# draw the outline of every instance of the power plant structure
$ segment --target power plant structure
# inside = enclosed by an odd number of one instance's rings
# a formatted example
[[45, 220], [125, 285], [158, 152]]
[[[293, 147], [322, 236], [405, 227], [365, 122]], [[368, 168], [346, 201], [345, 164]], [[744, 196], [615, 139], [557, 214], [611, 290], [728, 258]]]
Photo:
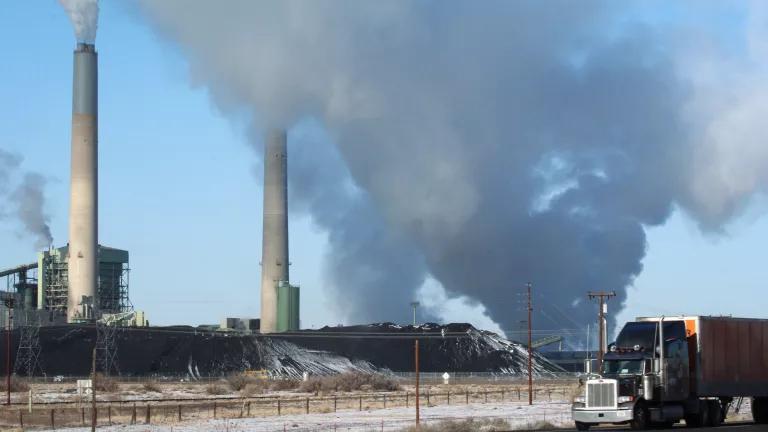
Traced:
[[[11, 288], [15, 289], [15, 293], [10, 290], [4, 293], [5, 303], [11, 304], [16, 311], [15, 324], [21, 325], [34, 317], [41, 325], [57, 325], [67, 322], [70, 292], [69, 265], [70, 254], [68, 246], [41, 251], [36, 262], [0, 271], [0, 277], [12, 277]], [[130, 311], [132, 307], [129, 297], [129, 251], [106, 247], [100, 245], [97, 250], [98, 262], [98, 286], [95, 297], [99, 301], [91, 306], [102, 316], [124, 313]], [[93, 310], [80, 310], [80, 316], [96, 316]]]
[[69, 225], [69, 242], [67, 263], [68, 288], [66, 313], [68, 322], [86, 322], [95, 319], [94, 310], [99, 304], [97, 287], [98, 283], [98, 92], [98, 81], [97, 54], [94, 45], [80, 42], [74, 53], [71, 149], [71, 179]]
[[299, 287], [289, 284], [289, 258], [287, 196], [287, 135], [285, 130], [276, 129], [268, 132], [265, 142], [264, 159], [263, 223], [261, 297], [260, 333], [269, 333], [299, 330]]
[[33, 310], [40, 324], [81, 323], [93, 322], [106, 315], [124, 313], [132, 308], [128, 295], [128, 251], [100, 246], [98, 240], [98, 58], [94, 44], [78, 42], [73, 54], [73, 75], [72, 98], [69, 230], [69, 242], [66, 246], [39, 252], [37, 262], [0, 271], [0, 277], [13, 277], [15, 293], [9, 289], [3, 295], [4, 307], [12, 307], [24, 312], [28, 318]]

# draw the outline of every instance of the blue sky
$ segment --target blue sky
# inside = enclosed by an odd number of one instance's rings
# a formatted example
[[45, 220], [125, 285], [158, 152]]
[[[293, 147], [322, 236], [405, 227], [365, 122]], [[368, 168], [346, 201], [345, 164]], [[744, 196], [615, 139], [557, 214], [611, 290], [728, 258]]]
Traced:
[[[211, 103], [206, 87], [190, 84], [188, 64], [175, 47], [159, 39], [138, 14], [122, 2], [102, 2], [96, 43], [99, 54], [100, 243], [131, 251], [131, 298], [135, 307], [146, 311], [152, 324], [217, 323], [224, 316], [258, 316], [261, 244], [261, 196], [259, 158], [248, 145], [244, 126], [225, 118]], [[5, 19], [0, 34], [5, 42], [0, 73], [0, 148], [23, 156], [22, 169], [42, 173], [47, 177], [46, 205], [56, 246], [66, 242], [67, 229], [72, 51], [75, 43], [71, 26], [63, 10], [52, 0], [28, 2], [4, 2], [0, 9]], [[764, 289], [768, 276], [763, 254], [768, 225], [763, 203], [757, 203], [743, 216], [730, 224], [725, 234], [702, 234], [690, 218], [678, 211], [664, 226], [648, 230], [648, 249], [643, 272], [629, 292], [627, 307], [620, 315], [620, 321], [639, 315], [670, 314], [727, 314], [765, 317]], [[291, 222], [291, 280], [302, 286], [302, 323], [306, 328], [338, 323], [323, 294], [321, 269], [326, 237], [309, 219], [293, 214]], [[34, 260], [34, 239], [24, 234], [16, 220], [0, 220], [0, 269]], [[665, 14], [645, 10], [648, 20], [679, 20], [682, 26], [691, 20], [684, 11]], [[477, 311], [460, 305], [452, 308], [456, 321], [474, 320], [484, 324]], [[739, 13], [714, 23], [728, 39], [729, 26], [740, 23]]]

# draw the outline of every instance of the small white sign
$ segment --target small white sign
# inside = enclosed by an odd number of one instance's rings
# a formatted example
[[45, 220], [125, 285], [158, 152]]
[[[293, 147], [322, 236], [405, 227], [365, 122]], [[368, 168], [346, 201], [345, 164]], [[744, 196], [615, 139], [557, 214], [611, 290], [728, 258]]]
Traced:
[[77, 380], [77, 393], [78, 397], [89, 396], [92, 394], [92, 381], [89, 379], [85, 380]]
[[442, 376], [444, 384], [449, 384], [450, 378], [450, 376], [446, 371]]

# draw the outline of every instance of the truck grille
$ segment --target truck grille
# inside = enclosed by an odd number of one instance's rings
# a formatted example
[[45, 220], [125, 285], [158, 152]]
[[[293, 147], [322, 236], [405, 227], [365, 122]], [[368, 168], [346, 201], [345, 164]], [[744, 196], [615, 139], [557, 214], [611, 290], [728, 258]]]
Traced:
[[586, 405], [587, 408], [616, 408], [616, 380], [599, 380], [601, 381], [587, 382], [586, 395], [587, 402]]

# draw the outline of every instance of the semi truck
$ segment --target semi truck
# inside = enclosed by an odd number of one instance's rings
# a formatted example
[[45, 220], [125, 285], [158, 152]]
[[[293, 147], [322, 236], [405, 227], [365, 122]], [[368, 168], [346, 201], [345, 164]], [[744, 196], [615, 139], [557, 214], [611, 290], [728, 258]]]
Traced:
[[574, 398], [571, 411], [577, 430], [585, 430], [600, 424], [630, 424], [632, 429], [667, 427], [684, 420], [688, 427], [717, 426], [724, 421], [730, 405], [738, 398], [750, 398], [753, 418], [756, 423], [768, 425], [768, 320], [709, 316], [687, 316], [663, 317], [642, 317], [625, 324], [614, 342], [609, 346], [599, 370], [588, 374], [582, 382], [583, 392]]

